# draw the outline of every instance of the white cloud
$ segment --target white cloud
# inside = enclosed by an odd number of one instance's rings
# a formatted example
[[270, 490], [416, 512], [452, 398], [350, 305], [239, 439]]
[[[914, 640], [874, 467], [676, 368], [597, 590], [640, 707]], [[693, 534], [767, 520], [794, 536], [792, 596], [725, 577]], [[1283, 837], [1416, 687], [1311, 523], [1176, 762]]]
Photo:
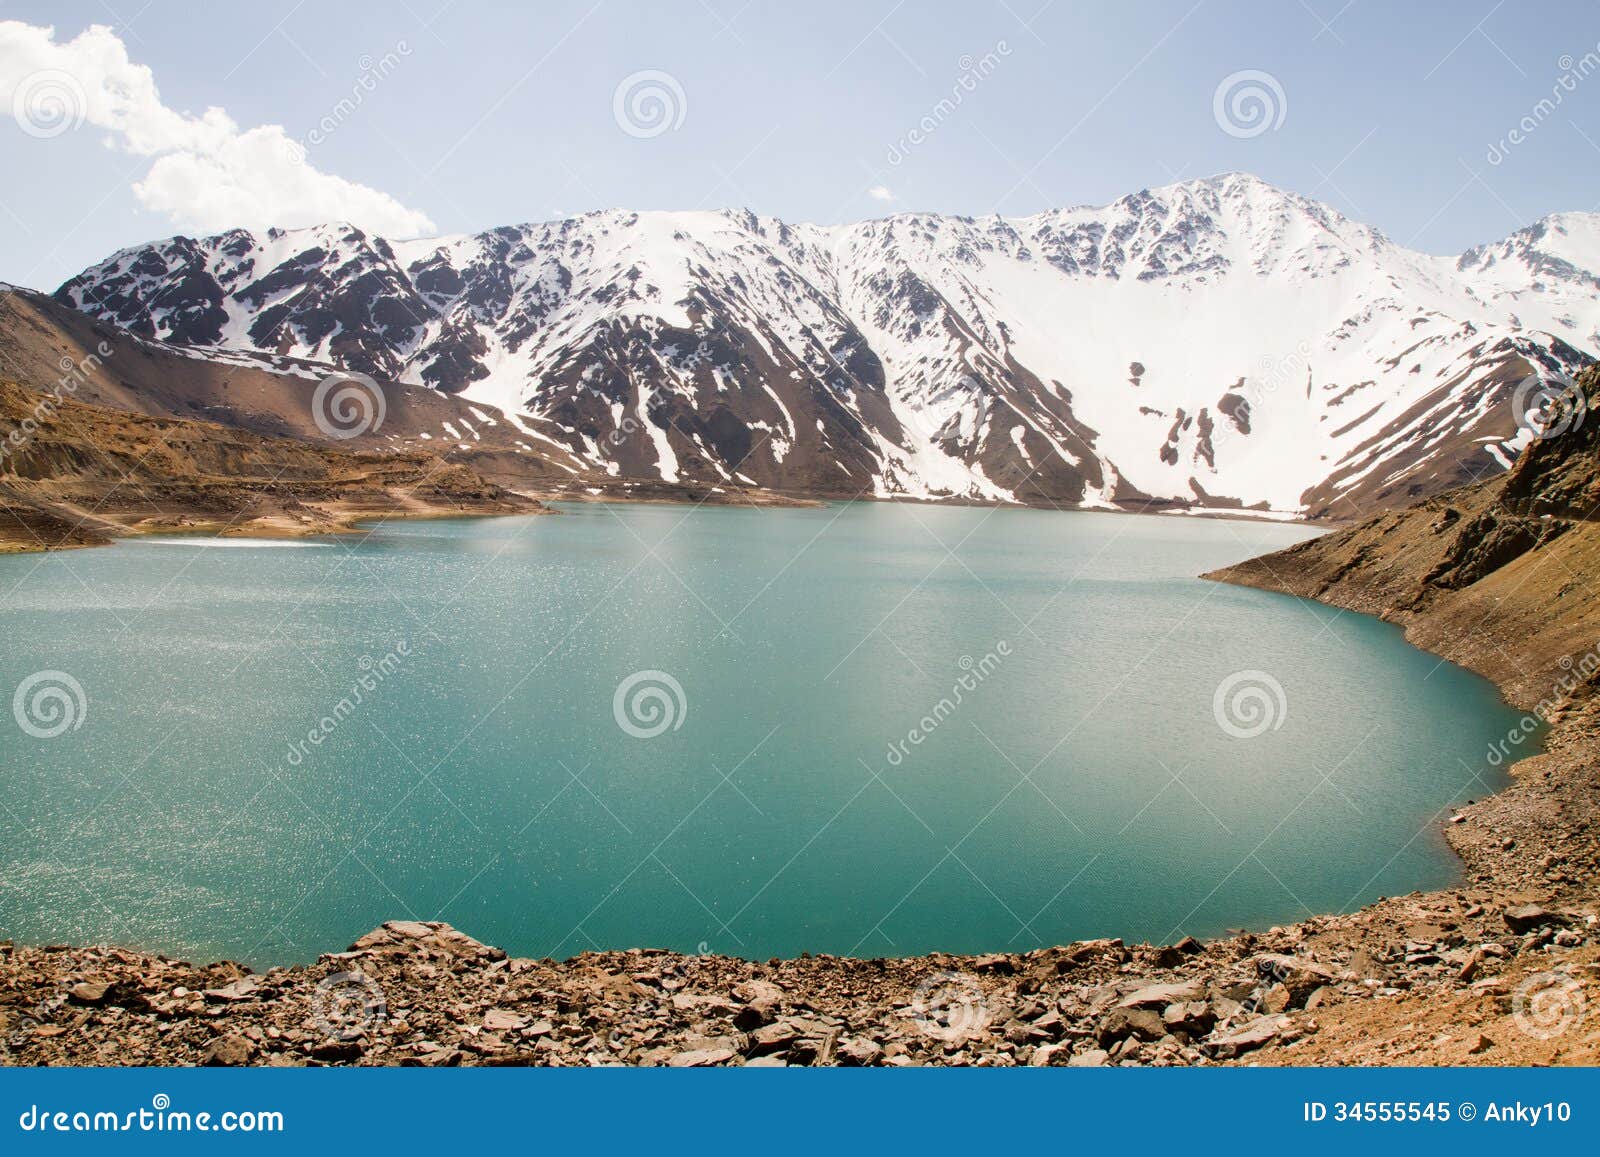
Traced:
[[0, 112], [9, 111], [24, 131], [35, 137], [55, 137], [85, 122], [108, 133], [107, 143], [129, 154], [156, 158], [149, 170], [131, 189], [143, 207], [167, 215], [181, 230], [214, 231], [234, 226], [303, 225], [344, 219], [381, 234], [404, 238], [436, 231], [432, 220], [383, 192], [316, 169], [281, 125], [265, 125], [242, 131], [222, 108], [213, 107], [198, 116], [170, 109], [162, 103], [150, 68], [130, 62], [124, 43], [106, 26], [92, 26], [70, 41], [56, 42], [53, 28], [0, 21]]
[[877, 185], [868, 189], [868, 195], [874, 199], [884, 202], [891, 202], [895, 200], [895, 196], [891, 190], [886, 186], [882, 185]]

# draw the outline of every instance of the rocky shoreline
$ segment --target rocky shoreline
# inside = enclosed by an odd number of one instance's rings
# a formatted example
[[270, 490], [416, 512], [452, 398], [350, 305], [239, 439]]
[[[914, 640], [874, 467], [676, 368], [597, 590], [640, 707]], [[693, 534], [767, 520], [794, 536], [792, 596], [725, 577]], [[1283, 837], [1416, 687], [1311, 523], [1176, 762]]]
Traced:
[[0, 1057], [19, 1065], [725, 1065], [891, 1065], [1071, 1066], [1266, 1063], [1593, 1064], [1600, 1058], [1595, 1032], [1585, 1024], [1584, 994], [1600, 977], [1594, 904], [1487, 906], [1494, 890], [1470, 889], [1385, 901], [1360, 912], [1202, 944], [1192, 939], [1161, 948], [1102, 939], [1020, 954], [868, 960], [820, 956], [764, 963], [645, 950], [584, 954], [566, 961], [514, 959], [443, 924], [391, 922], [316, 963], [254, 974], [230, 962], [204, 966], [115, 948], [0, 947]]

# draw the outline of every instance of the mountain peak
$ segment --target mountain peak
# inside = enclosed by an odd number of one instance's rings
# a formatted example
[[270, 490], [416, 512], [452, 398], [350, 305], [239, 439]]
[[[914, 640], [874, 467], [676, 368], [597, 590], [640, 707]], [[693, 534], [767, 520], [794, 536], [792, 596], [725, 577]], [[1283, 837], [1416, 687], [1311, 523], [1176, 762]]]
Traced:
[[1509, 393], [1524, 376], [1556, 375], [1600, 351], [1600, 235], [1594, 214], [1556, 215], [1452, 262], [1403, 249], [1326, 205], [1244, 173], [1224, 173], [1140, 191], [1108, 204], [1007, 219], [906, 212], [842, 227], [791, 224], [744, 209], [639, 211], [623, 208], [445, 238], [391, 242], [345, 223], [163, 242], [122, 252], [62, 286], [59, 301], [205, 356], [281, 356], [426, 386], [502, 410], [530, 444], [553, 443], [590, 469], [616, 475], [840, 493], [1100, 505], [1259, 506], [1284, 513], [1449, 482], [1508, 461], [1518, 435]]

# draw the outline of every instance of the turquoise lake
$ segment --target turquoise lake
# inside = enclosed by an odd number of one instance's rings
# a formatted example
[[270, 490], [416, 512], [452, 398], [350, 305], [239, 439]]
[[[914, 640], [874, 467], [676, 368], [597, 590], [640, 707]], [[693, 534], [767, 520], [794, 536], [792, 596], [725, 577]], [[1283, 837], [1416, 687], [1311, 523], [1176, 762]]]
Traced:
[[112, 942], [261, 965], [314, 959], [389, 918], [441, 919], [517, 955], [566, 956], [586, 949], [655, 946], [765, 958], [811, 952], [888, 955], [1025, 949], [1104, 934], [1157, 942], [1288, 921], [1450, 881], [1458, 870], [1439, 833], [1448, 806], [1502, 785], [1484, 753], [1518, 718], [1487, 682], [1407, 645], [1395, 627], [1309, 602], [1200, 581], [1199, 573], [1310, 537], [1303, 527], [1121, 515], [866, 504], [788, 510], [579, 503], [552, 517], [388, 523], [360, 536], [292, 543], [129, 541], [105, 549], [0, 558], [0, 690], [6, 699], [38, 672], [68, 674], [80, 688], [30, 717], [37, 680], [0, 720], [0, 935], [27, 942]]

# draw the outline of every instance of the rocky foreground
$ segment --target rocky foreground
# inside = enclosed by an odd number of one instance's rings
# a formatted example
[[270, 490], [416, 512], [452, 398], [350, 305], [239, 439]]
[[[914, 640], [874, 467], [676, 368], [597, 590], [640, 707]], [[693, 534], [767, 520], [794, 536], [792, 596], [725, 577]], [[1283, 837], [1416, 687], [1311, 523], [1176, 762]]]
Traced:
[[0, 1032], [10, 1064], [269, 1065], [388, 1064], [431, 1066], [484, 1065], [1192, 1065], [1234, 1063], [1596, 1063], [1600, 1037], [1584, 1005], [1600, 977], [1595, 905], [1489, 907], [1470, 889], [1385, 902], [1363, 912], [1204, 944], [1191, 940], [1160, 948], [1100, 939], [1018, 955], [864, 960], [823, 956], [762, 963], [643, 950], [585, 954], [564, 962], [512, 958], [443, 924], [391, 922], [317, 963], [259, 974], [229, 963], [204, 966], [112, 948], [12, 947], [0, 951]]

